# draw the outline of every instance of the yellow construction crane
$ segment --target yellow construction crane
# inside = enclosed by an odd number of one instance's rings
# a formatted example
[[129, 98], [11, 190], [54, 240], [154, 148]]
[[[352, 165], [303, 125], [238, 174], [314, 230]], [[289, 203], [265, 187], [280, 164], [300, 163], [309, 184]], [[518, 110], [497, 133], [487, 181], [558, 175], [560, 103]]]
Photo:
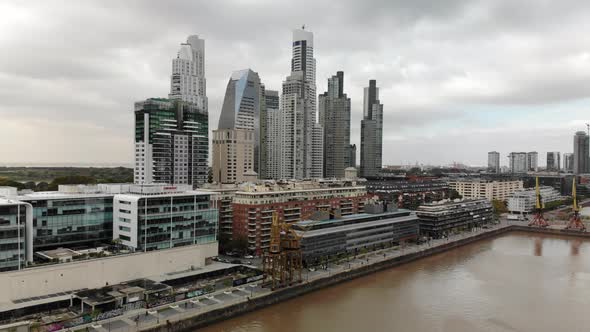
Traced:
[[550, 226], [549, 225], [543, 214], [543, 210], [545, 206], [540, 193], [539, 180], [538, 176], [537, 178], [536, 176], [536, 190], [535, 188], [536, 196], [535, 215], [532, 220], [529, 224], [529, 226], [544, 227]]
[[565, 229], [571, 230], [582, 231], [582, 232], [586, 230], [586, 225], [582, 222], [579, 214], [580, 208], [577, 201], [576, 178], [574, 175], [572, 186], [572, 196], [573, 202], [572, 206], [573, 213], [572, 217], [569, 221]]

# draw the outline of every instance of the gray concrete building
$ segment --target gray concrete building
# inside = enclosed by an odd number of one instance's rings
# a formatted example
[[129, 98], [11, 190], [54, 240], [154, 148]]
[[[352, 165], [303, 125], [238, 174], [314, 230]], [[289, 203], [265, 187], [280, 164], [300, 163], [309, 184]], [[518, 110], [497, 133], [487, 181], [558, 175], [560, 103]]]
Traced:
[[509, 159], [509, 168], [511, 173], [526, 173], [527, 169], [527, 153], [525, 152], [511, 152], [508, 157]]
[[264, 170], [260, 177], [262, 179], [280, 179], [281, 175], [282, 150], [283, 138], [283, 121], [282, 110], [279, 106], [279, 96], [278, 91], [265, 90], [265, 106], [264, 117], [265, 121], [264, 136], [264, 141], [262, 145], [266, 151], [265, 161], [266, 161], [262, 167]]
[[364, 88], [363, 119], [361, 122], [361, 155], [360, 176], [367, 177], [376, 176], [381, 171], [382, 163], [382, 147], [383, 125], [383, 105], [379, 100], [379, 89], [376, 85], [376, 80], [369, 80], [369, 87]]
[[538, 171], [538, 152], [534, 151], [532, 152], [527, 152], [526, 157], [526, 165], [527, 171], [536, 172]]
[[323, 171], [324, 177], [329, 178], [343, 178], [345, 169], [351, 165], [350, 154], [350, 126], [351, 104], [350, 98], [343, 92], [344, 78], [344, 73], [338, 70], [337, 74], [328, 79], [328, 91], [319, 95], [318, 99], [319, 121], [323, 128], [323, 148], [324, 152]]
[[590, 172], [589, 165], [589, 137], [586, 133], [582, 131], [578, 131], [574, 136], [573, 149], [574, 149], [573, 156], [573, 170], [574, 174], [581, 174]]
[[564, 153], [563, 157], [563, 166], [564, 172], [569, 173], [573, 173], [574, 169], [574, 154], [572, 153]]
[[488, 171], [490, 172], [499, 174], [500, 172], [500, 153], [496, 151], [490, 151], [492, 152], [488, 152]]
[[560, 158], [561, 156], [560, 152], [554, 152], [556, 151], [552, 152], [547, 152], [546, 165], [546, 170], [548, 171], [555, 172], [559, 172], [561, 168], [561, 162]]

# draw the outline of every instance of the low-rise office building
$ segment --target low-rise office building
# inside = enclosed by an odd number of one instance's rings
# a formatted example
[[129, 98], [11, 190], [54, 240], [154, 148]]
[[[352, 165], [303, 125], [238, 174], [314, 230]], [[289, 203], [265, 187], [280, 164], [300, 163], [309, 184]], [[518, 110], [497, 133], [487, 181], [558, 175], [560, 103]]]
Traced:
[[450, 188], [458, 192], [463, 198], [468, 199], [486, 198], [490, 201], [495, 200], [505, 201], [514, 192], [523, 189], [523, 180], [498, 180], [476, 179], [448, 179], [447, 181]]
[[215, 201], [211, 200], [212, 193], [203, 191], [193, 191], [191, 185], [155, 185], [135, 185], [130, 187], [129, 193], [115, 195], [113, 203], [113, 239], [117, 239], [125, 246], [135, 251], [150, 251], [188, 245], [217, 243], [218, 212], [215, 205]]
[[11, 199], [0, 198], [0, 272], [12, 270], [19, 270], [25, 267], [28, 261], [32, 261], [32, 257], [33, 251], [31, 239], [32, 233], [32, 208], [30, 204]]
[[[535, 209], [536, 203], [536, 191], [533, 187], [532, 189], [523, 190], [515, 192], [509, 197], [507, 206], [508, 210], [512, 213], [527, 213], [531, 212]], [[539, 188], [541, 199], [544, 205], [553, 202], [557, 202], [563, 200], [563, 198], [559, 192], [555, 188], [546, 186], [543, 186]]]
[[89, 247], [96, 246], [102, 243], [110, 243], [112, 239], [112, 214], [113, 194], [101, 191], [97, 186], [80, 186], [78, 191], [70, 190], [74, 187], [60, 187], [59, 191], [49, 192], [37, 192], [25, 194], [18, 196], [18, 200], [32, 204], [33, 210], [33, 245], [35, 251], [55, 249], [61, 247]]
[[248, 238], [248, 250], [259, 255], [269, 248], [270, 241], [270, 229], [273, 213], [276, 212], [279, 220], [291, 223], [307, 219], [319, 209], [339, 209], [343, 216], [363, 212], [364, 203], [369, 196], [364, 186], [357, 185], [356, 181], [344, 180], [307, 180], [303, 181], [290, 181], [282, 182], [266, 181], [262, 183], [245, 183], [240, 186], [240, 190], [235, 193], [233, 208], [233, 222], [232, 237]]
[[417, 214], [420, 220], [420, 231], [421, 235], [434, 238], [439, 238], [444, 235], [457, 231], [478, 227], [492, 220], [492, 206], [489, 200], [485, 199], [465, 199], [461, 200], [450, 201], [446, 200], [434, 203], [425, 204], [419, 207]]
[[307, 265], [318, 263], [329, 256], [347, 253], [355, 253], [362, 249], [371, 249], [404, 241], [417, 239], [419, 231], [419, 220], [415, 213], [409, 210], [401, 209], [394, 211], [377, 213], [373, 214], [369, 213], [354, 214], [335, 219], [316, 221], [307, 220], [295, 223], [292, 228], [301, 236], [301, 246], [303, 258]]

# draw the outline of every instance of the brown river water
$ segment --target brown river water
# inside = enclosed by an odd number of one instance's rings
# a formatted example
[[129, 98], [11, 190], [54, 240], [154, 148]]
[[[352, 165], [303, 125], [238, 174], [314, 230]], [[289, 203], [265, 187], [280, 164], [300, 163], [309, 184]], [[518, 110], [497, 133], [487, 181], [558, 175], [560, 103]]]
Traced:
[[522, 233], [510, 233], [493, 239], [485, 240], [322, 290], [213, 325], [200, 331], [264, 332], [353, 331], [457, 331], [590, 331], [590, 240]]

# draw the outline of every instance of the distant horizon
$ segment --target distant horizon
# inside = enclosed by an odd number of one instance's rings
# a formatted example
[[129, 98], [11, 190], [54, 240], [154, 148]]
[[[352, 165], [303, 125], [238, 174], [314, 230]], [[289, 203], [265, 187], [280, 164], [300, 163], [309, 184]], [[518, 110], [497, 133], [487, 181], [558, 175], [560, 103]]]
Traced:
[[106, 163], [72, 162], [63, 162], [59, 163], [53, 162], [4, 162], [0, 163], [0, 167], [77, 167], [84, 168], [88, 167], [113, 168], [119, 167], [130, 168], [132, 169], [135, 166], [131, 163], [112, 163], [104, 162]]

